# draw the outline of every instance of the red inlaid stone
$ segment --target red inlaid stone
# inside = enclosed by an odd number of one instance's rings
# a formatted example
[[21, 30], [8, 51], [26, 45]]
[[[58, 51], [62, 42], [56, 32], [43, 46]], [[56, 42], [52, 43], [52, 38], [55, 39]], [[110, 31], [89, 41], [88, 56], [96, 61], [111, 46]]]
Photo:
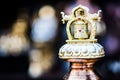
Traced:
[[78, 31], [81, 32], [81, 30]]
[[81, 20], [81, 18], [78, 18], [78, 20]]

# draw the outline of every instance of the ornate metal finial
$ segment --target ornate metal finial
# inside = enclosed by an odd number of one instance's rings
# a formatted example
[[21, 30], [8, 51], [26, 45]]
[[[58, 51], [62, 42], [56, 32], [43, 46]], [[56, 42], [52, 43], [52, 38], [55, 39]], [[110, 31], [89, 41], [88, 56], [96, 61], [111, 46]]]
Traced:
[[64, 59], [68, 62], [70, 62], [70, 69], [69, 71], [64, 78], [64, 80], [99, 80], [99, 79], [95, 73], [94, 73], [93, 69], [93, 65], [96, 60], [104, 56], [104, 50], [102, 46], [98, 43], [97, 44], [97, 39], [95, 39], [97, 27], [96, 26], [96, 22], [101, 20], [100, 14], [101, 10], [100, 10], [96, 13], [93, 14], [89, 13], [89, 9], [87, 7], [80, 5], [76, 7], [75, 7], [72, 11], [71, 15], [65, 15], [64, 12], [61, 12], [63, 20], [62, 18], [62, 20], [64, 24], [67, 20], [66, 32], [67, 30], [68, 40], [66, 40], [67, 43], [62, 46], [59, 51], [59, 58]]

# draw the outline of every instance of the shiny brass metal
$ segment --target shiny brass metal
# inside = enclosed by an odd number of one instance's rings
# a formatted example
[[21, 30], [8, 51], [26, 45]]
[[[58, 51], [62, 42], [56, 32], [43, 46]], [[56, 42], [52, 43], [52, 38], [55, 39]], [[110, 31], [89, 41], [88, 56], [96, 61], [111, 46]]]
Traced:
[[68, 73], [64, 76], [64, 80], [100, 80], [98, 76], [97, 78], [97, 76], [94, 72], [93, 69], [93, 65], [96, 60], [97, 59], [69, 59], [66, 61], [70, 62], [70, 69], [69, 73]]

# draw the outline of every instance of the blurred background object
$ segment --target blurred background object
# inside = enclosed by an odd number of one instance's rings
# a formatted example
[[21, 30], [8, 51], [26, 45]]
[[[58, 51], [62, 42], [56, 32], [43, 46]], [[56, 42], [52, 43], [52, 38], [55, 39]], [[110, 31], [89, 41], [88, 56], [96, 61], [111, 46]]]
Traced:
[[5, 35], [1, 35], [0, 40], [0, 52], [4, 54], [0, 54], [2, 55], [11, 55], [16, 56], [23, 52], [27, 51], [29, 48], [29, 43], [28, 36], [26, 34], [28, 26], [27, 15], [27, 13], [22, 14], [21, 12], [20, 16], [19, 14], [17, 20], [14, 20], [16, 21], [12, 24], [12, 28], [10, 32], [7, 32], [9, 33]]
[[58, 29], [58, 21], [56, 15], [55, 16], [56, 12], [55, 10], [52, 6], [48, 5], [45, 5], [41, 7], [38, 12], [38, 18], [35, 18], [32, 23], [31, 38], [33, 43], [32, 50], [30, 52], [30, 60], [29, 73], [31, 77], [35, 78], [39, 77], [45, 73], [45, 72], [49, 72], [55, 61], [56, 61], [54, 55], [55, 55], [54, 42], [55, 41]]
[[[40, 77], [36, 76], [35, 77], [39, 80], [62, 80], [62, 76], [68, 71], [69, 66], [70, 65], [59, 59], [58, 58], [58, 51], [60, 47], [64, 44], [65, 44], [65, 40], [67, 39], [65, 28], [65, 24], [63, 25], [61, 20], [61, 16], [60, 12], [62, 11], [67, 12], [64, 14], [69, 14], [69, 12], [73, 7], [78, 5], [81, 4], [86, 6], [90, 8], [91, 13], [93, 13], [100, 9], [102, 10], [102, 21], [98, 28], [98, 34], [97, 36], [100, 44], [104, 46], [105, 50], [106, 57], [99, 61], [95, 64], [95, 69], [99, 76], [103, 78], [103, 80], [120, 80], [119, 66], [120, 62], [120, 51], [119, 47], [120, 43], [120, 37], [119, 33], [120, 27], [120, 1], [118, 0], [33, 0], [27, 1], [29, 0], [23, 0], [11, 1], [2, 0], [0, 3], [0, 11], [1, 9], [0, 18], [0, 37], [4, 37], [3, 41], [0, 38], [0, 44], [4, 44], [3, 42], [8, 45], [9, 43], [9, 45], [13, 44], [13, 42], [10, 37], [9, 39], [7, 35], [15, 36], [19, 34], [20, 37], [16, 39], [13, 40], [15, 40], [14, 44], [16, 44], [19, 46], [13, 45], [12, 46], [10, 51], [14, 51], [14, 53], [6, 53], [9, 52], [8, 49], [11, 47], [5, 46], [8, 48], [1, 49], [3, 47], [0, 47], [0, 78], [2, 80], [33, 80], [28, 73], [28, 72], [30, 68], [30, 64], [34, 60], [33, 63], [37, 60], [32, 59], [32, 58], [36, 58], [35, 53], [39, 56], [45, 56], [37, 59], [38, 63], [46, 59], [45, 63], [48, 62], [49, 59], [51, 63], [49, 63], [51, 67], [47, 68], [46, 67], [47, 73], [44, 69], [44, 74], [40, 75], [40, 67], [36, 68], [36, 70]], [[36, 23], [43, 21], [38, 14], [39, 13], [39, 9], [43, 7], [45, 5], [51, 5], [55, 10], [55, 14], [58, 22], [57, 23], [58, 27], [56, 27], [58, 29], [56, 33], [56, 31], [54, 27], [54, 30], [48, 28], [44, 30], [46, 30], [47, 34], [43, 35], [47, 35], [47, 37], [42, 36], [40, 31], [33, 28], [33, 23], [35, 27], [35, 25], [39, 25], [42, 23]], [[45, 46], [47, 46], [46, 48], [49, 53], [47, 54], [51, 55], [51, 59], [49, 55], [45, 58], [43, 58], [47, 55], [42, 55], [40, 54], [42, 49], [41, 49], [39, 44], [37, 43], [42, 43], [39, 41], [45, 42], [45, 40], [50, 41], [50, 45], [44, 43]], [[49, 21], [49, 20], [45, 22], [47, 23], [45, 26], [56, 25], [54, 21], [56, 19], [49, 19], [51, 23], [53, 20], [53, 24], [48, 25]], [[12, 27], [16, 25], [16, 26], [19, 26], [20, 29], [16, 28], [16, 29]], [[33, 37], [33, 35], [38, 34], [40, 33], [41, 36], [37, 35]], [[53, 36], [48, 36], [48, 33], [50, 34], [54, 34]], [[42, 15], [44, 16], [45, 14], [47, 19], [47, 13]], [[21, 37], [20, 39], [21, 36], [23, 41], [22, 43], [21, 41]], [[26, 47], [29, 46], [29, 48], [24, 48], [22, 47]], [[25, 52], [24, 49], [29, 49]], [[18, 52], [20, 51], [20, 53], [15, 53], [15, 52], [19, 51]], [[34, 67], [30, 69], [35, 69], [35, 68], [36, 67], [32, 66]], [[20, 35], [21, 31], [22, 31], [23, 34]], [[17, 56], [10, 56], [12, 55], [19, 55]], [[14, 31], [15, 34], [13, 34], [13, 29]], [[8, 4], [6, 6], [6, 3], [10, 3]], [[27, 45], [22, 45], [23, 43]], [[52, 60], [52, 55], [54, 57]], [[21, 54], [25, 54], [26, 55], [21, 55]], [[37, 64], [32, 64], [34, 65], [38, 65]], [[23, 25], [25, 26], [21, 26], [21, 24]], [[22, 36], [24, 34], [23, 38]], [[28, 14], [23, 14], [26, 13]], [[16, 48], [18, 49], [13, 49]]]

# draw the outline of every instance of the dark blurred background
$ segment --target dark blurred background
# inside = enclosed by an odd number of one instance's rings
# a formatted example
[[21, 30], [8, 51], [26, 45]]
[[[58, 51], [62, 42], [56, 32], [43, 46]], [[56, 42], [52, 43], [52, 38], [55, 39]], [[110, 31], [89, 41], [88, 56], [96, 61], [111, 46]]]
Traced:
[[[27, 39], [29, 42], [29, 49], [20, 53], [19, 55], [15, 56], [11, 55], [7, 55], [7, 57], [5, 52], [0, 52], [0, 80], [63, 80], [63, 77], [68, 70], [69, 64], [58, 58], [59, 47], [60, 48], [64, 43], [65, 45], [65, 40], [67, 39], [65, 31], [65, 25], [62, 24], [61, 20], [61, 16], [60, 12], [63, 11], [67, 13], [65, 14], [69, 14], [69, 8], [72, 8], [76, 6], [81, 3], [79, 1], [83, 2], [83, 4], [87, 5], [87, 2], [84, 0], [14, 0], [16, 1], [10, 0], [1, 0], [0, 3], [0, 36], [6, 35], [10, 33], [12, 30], [12, 26], [15, 21], [23, 14], [26, 14], [22, 17], [26, 18], [28, 24], [27, 33], [26, 31]], [[86, 1], [90, 1], [91, 4], [88, 5], [94, 5], [93, 7], [89, 6], [94, 13], [96, 10], [101, 9], [102, 11], [102, 20], [104, 23], [104, 34], [102, 34], [102, 32], [97, 36], [98, 40], [99, 43], [104, 47], [106, 56], [99, 61], [95, 63], [94, 70], [95, 68], [96, 73], [100, 76], [102, 80], [120, 80], [120, 33], [120, 1], [118, 0], [88, 0]], [[56, 12], [56, 16], [58, 20], [58, 31], [57, 31], [55, 39], [53, 43], [54, 52], [53, 54], [55, 59], [52, 68], [50, 68], [48, 72], [44, 73], [40, 76], [36, 78], [34, 78], [30, 76], [28, 71], [30, 64], [29, 56], [30, 52], [33, 48], [34, 41], [32, 41], [31, 36], [32, 27], [31, 26], [35, 12], [39, 10], [43, 5], [48, 5], [52, 6], [55, 10]], [[47, 66], [47, 63], [45, 63], [43, 64]], [[0, 38], [1, 42], [3, 41]], [[6, 53], [9, 54], [9, 52]], [[27, 17], [26, 15], [27, 13]]]

